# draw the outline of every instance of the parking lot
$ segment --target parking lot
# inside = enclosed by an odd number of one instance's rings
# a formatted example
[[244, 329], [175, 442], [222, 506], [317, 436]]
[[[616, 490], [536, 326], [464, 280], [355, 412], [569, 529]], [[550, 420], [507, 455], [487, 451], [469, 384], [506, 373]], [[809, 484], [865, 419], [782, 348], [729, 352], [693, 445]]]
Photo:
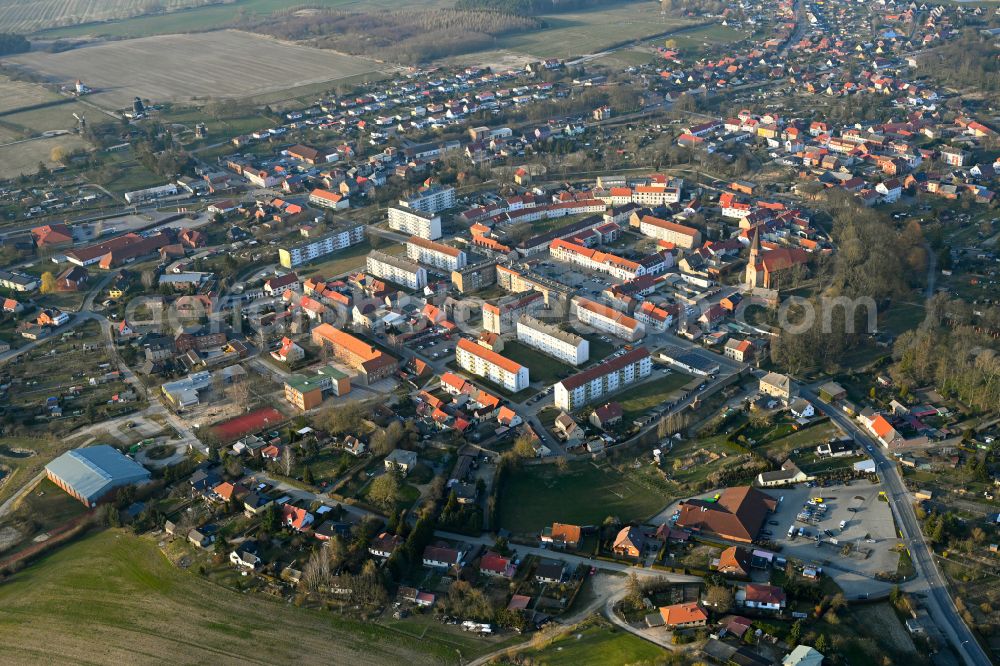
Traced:
[[[782, 553], [785, 557], [797, 559], [804, 563], [818, 565], [841, 586], [848, 598], [885, 589], [889, 584], [870, 579], [878, 572], [896, 572], [899, 555], [893, 550], [898, 541], [889, 504], [879, 499], [880, 486], [865, 481], [825, 488], [772, 489], [765, 491], [776, 497], [783, 497], [776, 512], [770, 516], [764, 529], [772, 533], [771, 540], [783, 545]], [[812, 498], [821, 498], [827, 509], [808, 523], [796, 518]], [[796, 536], [790, 539], [787, 532], [794, 524]], [[851, 544], [851, 554], [842, 554], [845, 544]], [[801, 527], [804, 536], [797, 536]]]

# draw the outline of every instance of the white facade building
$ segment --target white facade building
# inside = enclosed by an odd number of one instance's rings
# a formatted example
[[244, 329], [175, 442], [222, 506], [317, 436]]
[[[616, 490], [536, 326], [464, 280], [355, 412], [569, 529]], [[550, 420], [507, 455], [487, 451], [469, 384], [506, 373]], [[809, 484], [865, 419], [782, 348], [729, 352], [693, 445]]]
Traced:
[[465, 252], [454, 247], [433, 241], [414, 235], [407, 242], [407, 257], [414, 261], [450, 271], [460, 269], [466, 265], [467, 259]]
[[462, 337], [456, 346], [456, 359], [460, 367], [477, 376], [483, 377], [509, 391], [516, 393], [528, 387], [529, 383], [529, 369], [493, 351]]
[[568, 412], [577, 410], [587, 404], [596, 402], [650, 375], [652, 367], [649, 351], [642, 347], [592, 367], [555, 384], [554, 395], [555, 406]]
[[400, 207], [390, 206], [388, 210], [388, 221], [390, 228], [396, 231], [434, 241], [442, 236], [440, 216], [416, 210]]
[[585, 338], [563, 330], [556, 326], [544, 322], [528, 315], [522, 315], [516, 325], [517, 340], [551, 357], [574, 366], [581, 365], [589, 360], [589, 343]]
[[382, 279], [413, 289], [419, 289], [427, 285], [427, 270], [408, 260], [378, 251], [373, 251], [366, 257], [366, 271], [371, 274]]

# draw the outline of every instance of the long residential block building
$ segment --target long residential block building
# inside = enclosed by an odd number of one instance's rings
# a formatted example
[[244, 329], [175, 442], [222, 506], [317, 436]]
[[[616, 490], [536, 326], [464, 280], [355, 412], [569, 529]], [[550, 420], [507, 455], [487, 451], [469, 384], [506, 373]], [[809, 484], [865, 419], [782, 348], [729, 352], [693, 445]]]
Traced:
[[590, 270], [603, 272], [621, 280], [631, 280], [646, 273], [646, 269], [642, 264], [608, 253], [558, 238], [550, 243], [550, 254], [554, 259], [574, 264]]
[[440, 216], [419, 210], [396, 206], [390, 206], [388, 210], [388, 223], [391, 229], [430, 240], [436, 240], [442, 236]]
[[413, 234], [407, 242], [407, 256], [412, 260], [438, 268], [453, 271], [464, 267], [467, 262], [466, 252], [452, 246], [432, 241]]
[[551, 357], [574, 366], [581, 365], [589, 360], [589, 342], [583, 337], [561, 329], [555, 325], [547, 323], [529, 315], [523, 315], [517, 320], [516, 331], [517, 340]]
[[484, 303], [482, 307], [483, 327], [486, 331], [498, 334], [506, 333], [514, 329], [521, 316], [535, 312], [544, 307], [544, 296], [535, 290], [501, 298], [497, 304]]
[[365, 234], [364, 225], [353, 223], [349, 223], [338, 227], [334, 230], [315, 239], [311, 239], [292, 245], [279, 248], [279, 264], [286, 268], [293, 268], [327, 255], [347, 248], [365, 241]]
[[645, 326], [635, 319], [623, 313], [612, 308], [581, 297], [577, 297], [572, 300], [576, 310], [577, 319], [582, 323], [627, 341], [635, 341], [643, 337], [645, 333]]
[[366, 271], [370, 274], [385, 280], [413, 289], [420, 289], [427, 285], [427, 273], [426, 269], [409, 260], [379, 251], [371, 251], [366, 259]]
[[473, 374], [487, 379], [511, 392], [518, 392], [528, 387], [529, 383], [529, 369], [487, 348], [462, 337], [456, 345], [456, 359], [460, 367]]
[[700, 231], [694, 228], [665, 220], [649, 215], [645, 215], [640, 219], [639, 230], [641, 234], [657, 239], [672, 243], [681, 248], [690, 249], [701, 245], [702, 239]]
[[610, 359], [563, 380], [555, 384], [554, 395], [555, 406], [566, 411], [574, 411], [588, 404], [599, 401], [612, 394], [650, 375], [652, 367], [651, 359], [647, 349], [640, 347], [616, 358]]

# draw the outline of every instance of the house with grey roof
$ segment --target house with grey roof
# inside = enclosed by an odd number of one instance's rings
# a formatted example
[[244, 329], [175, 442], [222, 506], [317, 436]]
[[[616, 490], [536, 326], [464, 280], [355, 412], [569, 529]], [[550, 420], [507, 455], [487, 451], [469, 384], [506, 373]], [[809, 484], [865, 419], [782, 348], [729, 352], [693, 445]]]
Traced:
[[150, 472], [137, 462], [108, 445], [100, 445], [70, 451], [56, 458], [45, 467], [48, 478], [69, 494], [82, 502], [88, 507], [92, 507], [121, 487], [145, 483], [150, 479]]

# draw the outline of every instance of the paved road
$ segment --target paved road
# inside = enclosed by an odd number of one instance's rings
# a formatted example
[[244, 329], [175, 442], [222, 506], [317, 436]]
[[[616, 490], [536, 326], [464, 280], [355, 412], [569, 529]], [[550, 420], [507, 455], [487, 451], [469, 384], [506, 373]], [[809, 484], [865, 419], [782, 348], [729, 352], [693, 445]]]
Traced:
[[870, 450], [889, 498], [898, 527], [909, 550], [917, 573], [916, 579], [903, 586], [907, 591], [921, 595], [931, 617], [948, 639], [965, 664], [976, 666], [989, 666], [991, 660], [963, 620], [952, 599], [945, 581], [937, 567], [932, 551], [925, 540], [913, 507], [913, 501], [904, 484], [896, 464], [884, 451], [859, 425], [839, 410], [818, 399], [811, 389], [801, 388], [800, 394], [828, 416], [837, 425]]

